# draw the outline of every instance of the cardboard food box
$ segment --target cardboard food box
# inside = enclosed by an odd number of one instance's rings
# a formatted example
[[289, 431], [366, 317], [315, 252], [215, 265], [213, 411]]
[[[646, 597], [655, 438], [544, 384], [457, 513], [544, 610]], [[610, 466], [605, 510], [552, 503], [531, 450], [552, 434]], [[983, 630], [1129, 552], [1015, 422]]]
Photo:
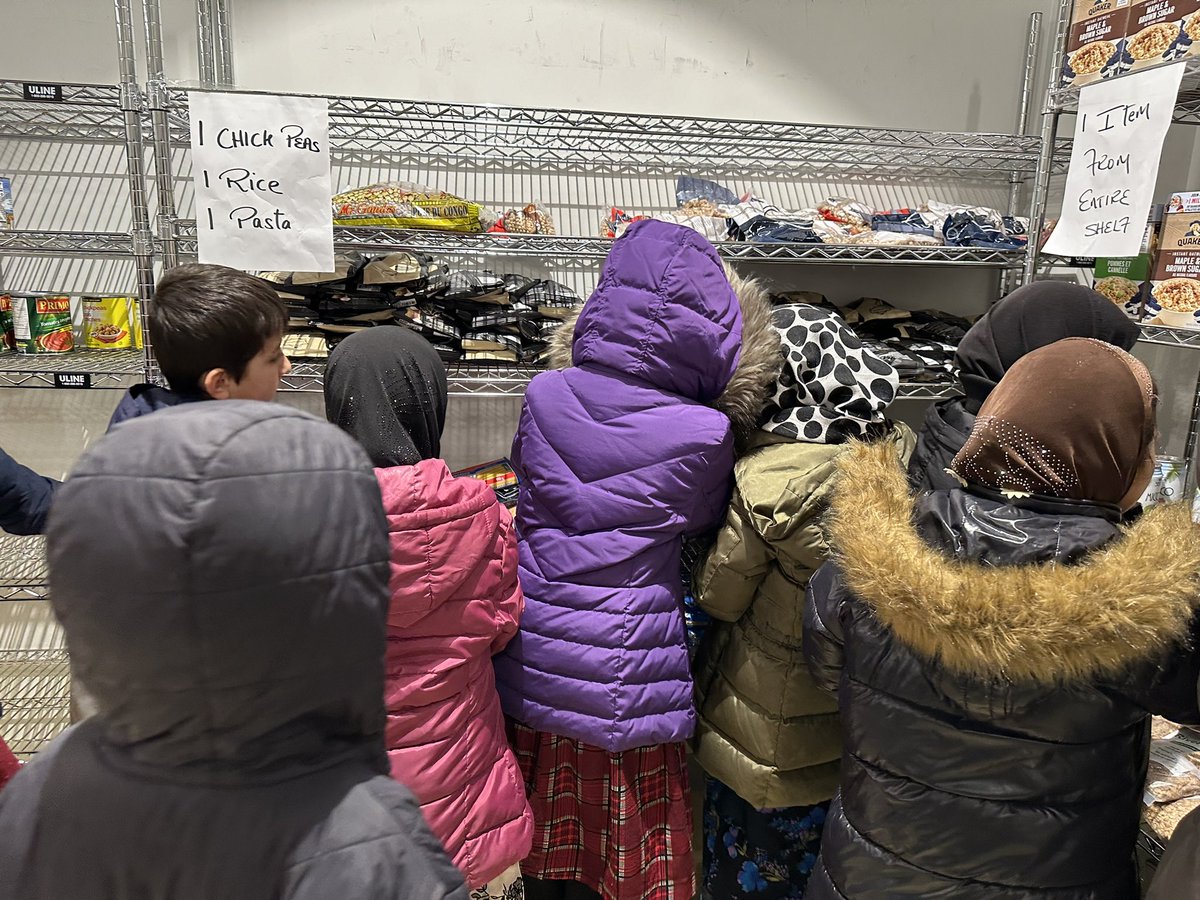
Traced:
[[1136, 71], [1192, 55], [1198, 49], [1195, 42], [1200, 41], [1200, 0], [1144, 0], [1131, 6], [1126, 33], [1125, 50], [1126, 64], [1130, 70]]
[[1141, 321], [1145, 296], [1150, 288], [1150, 280], [1153, 258], [1157, 250], [1164, 206], [1160, 204], [1153, 207], [1144, 234], [1139, 254], [1131, 257], [1104, 257], [1096, 259], [1094, 270], [1094, 289], [1117, 305], [1134, 321]]
[[1130, 0], [1075, 0], [1071, 25], [1069, 29], [1062, 76], [1064, 86], [1081, 86], [1125, 72], [1125, 39], [1130, 10]]
[[1200, 328], [1200, 192], [1184, 192], [1173, 194], [1165, 215], [1159, 249], [1153, 268], [1150, 289], [1145, 299], [1146, 317], [1171, 327]]

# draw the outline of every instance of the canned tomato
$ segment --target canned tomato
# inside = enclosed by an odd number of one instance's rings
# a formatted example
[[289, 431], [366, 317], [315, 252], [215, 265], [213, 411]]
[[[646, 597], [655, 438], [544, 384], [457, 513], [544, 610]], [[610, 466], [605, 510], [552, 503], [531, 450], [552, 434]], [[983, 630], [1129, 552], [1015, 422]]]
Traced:
[[69, 297], [65, 295], [15, 295], [11, 297], [16, 351], [23, 354], [52, 354], [65, 353], [74, 349], [74, 339]]
[[15, 338], [13, 329], [12, 300], [11, 296], [5, 293], [0, 293], [0, 352], [15, 350]]

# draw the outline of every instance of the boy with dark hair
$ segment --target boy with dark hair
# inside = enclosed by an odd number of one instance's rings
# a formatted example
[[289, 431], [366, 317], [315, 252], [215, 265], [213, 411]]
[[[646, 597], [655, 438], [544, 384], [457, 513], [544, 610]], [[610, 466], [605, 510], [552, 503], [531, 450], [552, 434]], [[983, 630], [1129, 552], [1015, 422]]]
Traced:
[[146, 384], [135, 385], [117, 407], [109, 426], [162, 408], [202, 400], [248, 399], [273, 401], [281, 378], [290, 371], [290, 364], [279, 346], [287, 325], [287, 312], [275, 291], [259, 279], [229, 267], [192, 263], [170, 269], [157, 284], [147, 326], [157, 361], [169, 388]]
[[[197, 401], [239, 399], [273, 401], [281, 379], [292, 367], [280, 347], [289, 316], [275, 291], [262, 281], [236, 269], [210, 264], [187, 264], [170, 269], [157, 283], [147, 322], [151, 343], [168, 388], [146, 383], [136, 385], [120, 400], [108, 427], [166, 408]], [[41, 476], [0, 450], [0, 529], [16, 534], [41, 534], [59, 481]]]

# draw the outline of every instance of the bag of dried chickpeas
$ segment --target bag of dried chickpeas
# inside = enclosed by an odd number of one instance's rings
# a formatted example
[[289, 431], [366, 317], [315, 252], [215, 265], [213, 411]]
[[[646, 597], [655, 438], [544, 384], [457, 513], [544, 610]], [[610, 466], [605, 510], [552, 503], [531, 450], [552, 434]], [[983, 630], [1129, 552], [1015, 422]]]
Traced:
[[332, 197], [334, 225], [424, 229], [476, 233], [487, 231], [498, 218], [482, 206], [449, 193], [405, 182], [391, 182], [372, 185], [347, 191]]

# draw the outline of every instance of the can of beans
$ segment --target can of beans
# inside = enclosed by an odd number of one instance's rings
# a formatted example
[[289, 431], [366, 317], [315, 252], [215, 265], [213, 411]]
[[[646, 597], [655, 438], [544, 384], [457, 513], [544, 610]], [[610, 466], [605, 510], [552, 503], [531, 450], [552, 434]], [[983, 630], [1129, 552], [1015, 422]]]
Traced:
[[41, 294], [12, 294], [13, 327], [17, 352], [23, 354], [56, 354], [69, 352], [74, 349], [74, 338], [69, 296], [65, 295]]
[[15, 337], [13, 329], [12, 302], [11, 294], [0, 293], [0, 352], [15, 350]]

